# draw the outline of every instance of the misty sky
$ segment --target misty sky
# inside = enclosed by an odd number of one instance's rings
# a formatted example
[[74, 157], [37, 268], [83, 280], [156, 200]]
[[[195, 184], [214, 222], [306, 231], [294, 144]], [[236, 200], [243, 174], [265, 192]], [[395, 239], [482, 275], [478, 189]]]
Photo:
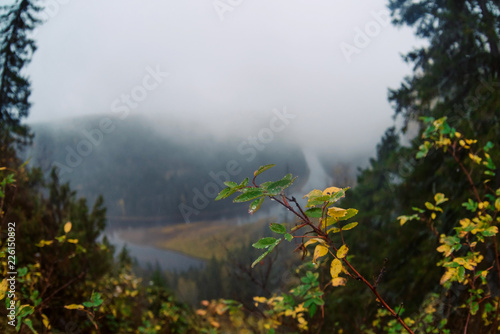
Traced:
[[[37, 30], [38, 49], [26, 72], [32, 79], [32, 107], [29, 122], [51, 121], [75, 116], [102, 113], [111, 113], [123, 117], [127, 115], [143, 115], [160, 121], [166, 132], [171, 125], [192, 132], [230, 134], [243, 140], [269, 126], [274, 114], [273, 109], [285, 110], [295, 116], [283, 130], [273, 135], [277, 138], [324, 145], [338, 153], [354, 150], [371, 153], [386, 128], [391, 125], [393, 112], [387, 101], [387, 87], [396, 87], [411, 70], [399, 56], [420, 43], [408, 29], [398, 29], [388, 24], [386, 2], [381, 0], [300, 0], [202, 0], [51, 0], [52, 6], [44, 12], [47, 22]], [[370, 34], [359, 38], [359, 31]]]

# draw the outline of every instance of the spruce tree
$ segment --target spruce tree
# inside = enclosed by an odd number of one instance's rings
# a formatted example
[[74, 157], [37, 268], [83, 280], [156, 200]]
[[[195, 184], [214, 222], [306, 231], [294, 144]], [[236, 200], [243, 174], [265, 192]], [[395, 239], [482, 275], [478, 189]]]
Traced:
[[34, 29], [41, 21], [36, 14], [43, 9], [37, 4], [38, 0], [19, 0], [10, 5], [0, 7], [0, 32], [1, 36], [0, 45], [0, 137], [2, 147], [6, 145], [9, 146], [12, 142], [25, 143], [31, 138], [28, 127], [20, 122], [28, 116], [30, 105], [30, 82], [27, 76], [22, 73], [23, 68], [29, 63], [36, 48], [35, 42], [30, 35]]

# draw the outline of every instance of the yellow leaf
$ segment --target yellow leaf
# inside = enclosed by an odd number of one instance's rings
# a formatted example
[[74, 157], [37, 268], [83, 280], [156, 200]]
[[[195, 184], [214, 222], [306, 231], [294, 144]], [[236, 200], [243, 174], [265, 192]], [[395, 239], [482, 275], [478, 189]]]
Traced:
[[70, 243], [77, 244], [79, 242], [78, 239], [68, 239], [67, 241]]
[[340, 273], [342, 270], [342, 264], [340, 260], [338, 259], [334, 259], [331, 264], [330, 272], [333, 279], [337, 278]]
[[311, 191], [302, 198], [304, 198], [309, 197], [307, 198], [312, 197], [318, 197], [322, 196], [322, 192], [323, 191], [319, 190], [316, 189]]
[[341, 190], [342, 190], [342, 188], [334, 187], [328, 187], [330, 188], [326, 188], [322, 193], [322, 195], [331, 195]]
[[480, 164], [480, 163], [482, 159], [476, 155], [472, 154], [473, 153], [469, 153], [469, 156], [475, 163]]
[[437, 251], [440, 252], [444, 253], [444, 256], [447, 257], [452, 253], [452, 250], [450, 246], [445, 244], [443, 244], [437, 248]]
[[338, 250], [336, 256], [340, 259], [344, 258], [347, 254], [349, 249], [348, 248], [346, 245], [341, 246]]
[[304, 242], [304, 247], [308, 247], [306, 246], [313, 244], [317, 242], [319, 242], [323, 244], [325, 244], [325, 241], [322, 239], [318, 238], [314, 238], [309, 240], [305, 243]]
[[45, 327], [50, 330], [51, 328], [51, 327], [48, 317], [44, 314], [42, 314], [42, 320]]
[[465, 140], [468, 145], [470, 145], [474, 143], [477, 143], [477, 140], [465, 139], [467, 140]]
[[72, 227], [72, 223], [71, 222], [67, 222], [64, 226], [64, 231], [65, 233], [69, 233], [70, 232]]
[[3, 279], [0, 285], [0, 300], [1, 300], [6, 296], [6, 292], [8, 289], [7, 279]]
[[68, 305], [63, 306], [67, 309], [72, 309], [83, 310], [84, 308], [84, 306], [83, 305], [75, 304], [72, 304]]
[[497, 198], [495, 202], [495, 209], [498, 211], [500, 211], [500, 198]]
[[431, 214], [431, 218], [434, 220], [436, 218], [436, 214], [434, 212]]
[[402, 226], [408, 221], [408, 217], [406, 216], [400, 216], [396, 218], [400, 221], [400, 225]]
[[317, 258], [321, 257], [327, 254], [328, 252], [328, 248], [322, 245], [317, 245], [315, 249], [313, 259], [313, 263], [316, 263]]
[[328, 215], [335, 218], [339, 218], [344, 216], [347, 214], [347, 210], [342, 208], [334, 207], [328, 209]]
[[461, 133], [460, 133], [456, 131], [455, 130], [455, 135], [458, 139], [459, 138], [461, 137]]
[[344, 286], [346, 284], [347, 280], [345, 278], [341, 277], [337, 277], [333, 279], [332, 280], [332, 286], [335, 287], [340, 286]]
[[452, 268], [449, 268], [441, 278], [440, 280], [440, 284], [442, 285], [451, 278], [453, 277], [454, 273], [454, 271], [452, 271]]
[[266, 303], [267, 301], [268, 300], [264, 297], [260, 297], [256, 296], [253, 298], [255, 302], [260, 303]]

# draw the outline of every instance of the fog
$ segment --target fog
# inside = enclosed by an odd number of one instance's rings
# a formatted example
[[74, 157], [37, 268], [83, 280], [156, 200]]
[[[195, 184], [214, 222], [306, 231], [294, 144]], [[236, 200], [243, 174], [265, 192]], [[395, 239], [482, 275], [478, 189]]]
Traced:
[[[361, 153], [372, 154], [376, 144], [386, 128], [393, 124], [393, 111], [387, 101], [387, 87], [396, 88], [410, 69], [399, 56], [419, 43], [409, 30], [395, 28], [390, 24], [385, 1], [362, 1], [332, 0], [308, 1], [286, 0], [267, 1], [221, 0], [212, 1], [152, 0], [69, 1], [53, 0], [42, 14], [47, 20], [36, 32], [38, 49], [27, 71], [31, 78], [33, 90], [30, 123], [51, 122], [78, 116], [96, 114], [110, 114], [122, 119], [136, 114], [152, 120], [160, 131], [175, 131], [186, 138], [196, 134], [206, 134], [223, 139], [229, 136], [238, 142], [261, 135], [300, 144], [308, 149], [321, 147], [323, 151], [342, 156]], [[288, 115], [289, 123], [273, 121], [279, 113]]]

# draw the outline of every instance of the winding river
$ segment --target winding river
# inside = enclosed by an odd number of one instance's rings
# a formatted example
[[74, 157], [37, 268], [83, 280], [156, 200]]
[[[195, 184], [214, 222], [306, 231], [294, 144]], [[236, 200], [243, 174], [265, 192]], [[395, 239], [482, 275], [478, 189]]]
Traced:
[[142, 268], [155, 267], [157, 262], [163, 271], [164, 270], [176, 272], [186, 271], [192, 268], [200, 268], [205, 265], [205, 261], [176, 252], [168, 250], [147, 246], [133, 244], [119, 237], [119, 230], [105, 232], [105, 234], [111, 244], [115, 246], [115, 255], [119, 253], [125, 244], [130, 256], [136, 259], [138, 263]]

